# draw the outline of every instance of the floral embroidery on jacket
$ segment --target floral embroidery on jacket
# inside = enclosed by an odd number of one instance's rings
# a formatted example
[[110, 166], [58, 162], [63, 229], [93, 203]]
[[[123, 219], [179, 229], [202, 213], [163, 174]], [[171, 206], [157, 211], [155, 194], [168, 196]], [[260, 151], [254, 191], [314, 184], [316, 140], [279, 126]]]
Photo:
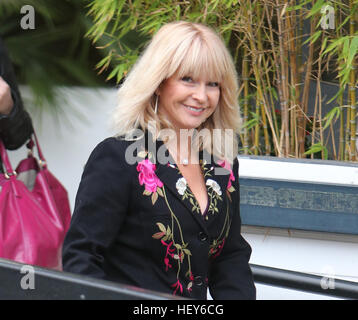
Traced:
[[225, 219], [222, 230], [221, 230], [220, 234], [217, 239], [214, 239], [210, 246], [208, 257], [213, 259], [217, 257], [221, 254], [222, 251], [227, 237], [228, 237], [229, 232], [231, 223], [231, 220], [229, 216], [229, 203], [227, 203], [227, 207]]
[[[222, 191], [219, 185], [215, 180], [211, 179], [207, 179], [206, 184], [208, 191], [208, 199], [209, 203], [207, 215], [205, 215], [205, 219], [208, 220], [208, 214], [212, 215], [218, 212], [217, 204], [219, 200], [222, 201]], [[192, 211], [194, 211], [199, 214], [202, 214], [200, 206], [197, 200], [191, 190], [188, 186], [186, 179], [182, 176], [177, 180], [176, 184], [176, 188], [178, 192], [182, 197], [182, 201], [188, 199], [192, 207]], [[201, 165], [204, 178], [212, 176], [211, 172], [214, 170], [214, 166], [208, 167], [205, 161], [200, 160]], [[176, 166], [171, 166], [172, 168], [176, 168], [181, 176], [180, 169]]]
[[[173, 211], [168, 201], [164, 184], [155, 173], [156, 165], [147, 158], [151, 158], [150, 152], [142, 151], [141, 155], [144, 159], [138, 163], [137, 168], [139, 184], [144, 186], [144, 191], [142, 195], [151, 196], [152, 204], [155, 204], [159, 195], [163, 198], [170, 212], [171, 223], [165, 226], [162, 222], [157, 222], [158, 231], [152, 235], [152, 238], [159, 240], [164, 250], [164, 256], [163, 260], [166, 272], [176, 269], [176, 281], [171, 286], [174, 295], [178, 293], [183, 294], [185, 284], [187, 292], [191, 293], [194, 280], [194, 276], [191, 269], [191, 258], [192, 254], [188, 247], [189, 243], [185, 242], [183, 236], [183, 232], [179, 220]], [[223, 201], [222, 196], [222, 191], [219, 184], [212, 178], [213, 166], [208, 166], [205, 162], [201, 161], [202, 169], [208, 192], [209, 202], [208, 213], [214, 214], [219, 212], [217, 207], [218, 201]], [[211, 242], [208, 253], [208, 258], [215, 258], [219, 256], [222, 251], [229, 232], [231, 221], [229, 214], [229, 205], [227, 202], [227, 207], [225, 219], [222, 229], [219, 236]], [[192, 206], [192, 210], [201, 214], [201, 209], [194, 195], [190, 189], [185, 178], [181, 174], [176, 183], [176, 188], [183, 200], [188, 199]], [[230, 200], [230, 192], [236, 191], [231, 182], [236, 180], [230, 168], [230, 175], [226, 192]], [[188, 282], [184, 284], [184, 280], [180, 277], [181, 271], [184, 271]], [[177, 166], [171, 165], [169, 167], [176, 168], [180, 172]], [[226, 168], [226, 163], [220, 165]]]
[[[164, 263], [166, 267], [166, 271], [171, 268], [173, 262], [177, 262], [177, 272], [176, 276], [177, 280], [172, 286], [175, 289], [173, 293], [175, 295], [178, 290], [183, 294], [183, 286], [179, 279], [180, 272], [182, 267], [184, 263], [184, 259], [187, 258], [187, 263], [188, 269], [186, 275], [191, 281], [187, 284], [187, 289], [190, 293], [193, 283], [191, 279], [192, 274], [191, 269], [191, 252], [188, 248], [188, 244], [184, 241], [182, 229], [178, 219], [172, 210], [170, 206], [166, 194], [164, 186], [163, 189], [163, 196], [170, 211], [171, 217], [171, 226], [164, 226], [161, 222], [156, 223], [160, 231], [152, 235], [152, 238], [160, 240], [162, 244], [165, 248], [166, 253], [164, 259]], [[178, 236], [174, 234], [175, 226], [179, 232]]]
[[187, 183], [185, 178], [183, 177], [181, 178], [179, 178], [176, 183], [176, 187], [178, 191], [179, 194], [183, 196], [185, 193], [187, 189]]
[[155, 174], [156, 167], [157, 166], [147, 159], [143, 159], [145, 160], [140, 161], [137, 166], [137, 170], [139, 173], [138, 177], [140, 185], [144, 184], [145, 188], [143, 194], [151, 197], [153, 206], [158, 198], [158, 195], [163, 196], [162, 188], [163, 184]]

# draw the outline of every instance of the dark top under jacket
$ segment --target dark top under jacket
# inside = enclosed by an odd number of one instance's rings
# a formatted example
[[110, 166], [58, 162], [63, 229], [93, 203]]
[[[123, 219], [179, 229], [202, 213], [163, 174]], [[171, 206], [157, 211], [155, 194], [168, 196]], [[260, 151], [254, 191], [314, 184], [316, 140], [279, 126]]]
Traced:
[[[6, 148], [11, 150], [16, 149], [23, 145], [30, 136], [33, 130], [31, 119], [28, 113], [24, 109], [21, 97], [17, 85], [15, 76], [10, 59], [9, 59], [7, 51], [1, 39], [0, 40], [0, 76], [7, 82], [11, 89], [11, 93], [14, 105], [10, 114], [6, 115], [0, 114], [0, 138], [4, 143]], [[2, 168], [0, 157], [0, 172]]]
[[[201, 214], [198, 203], [173, 160], [163, 164], [154, 161], [142, 144], [117, 138], [108, 138], [97, 145], [89, 158], [84, 170], [76, 198], [74, 211], [70, 228], [66, 236], [63, 248], [63, 261], [64, 271], [77, 273], [157, 291], [197, 299], [207, 299], [207, 287], [213, 299], [256, 299], [256, 292], [249, 264], [251, 249], [240, 233], [241, 224], [239, 210], [238, 161], [234, 163], [232, 174], [220, 165], [212, 162], [201, 163], [208, 193], [209, 203], [205, 215]], [[137, 148], [137, 163], [131, 164], [127, 160], [135, 145]], [[168, 153], [162, 141], [156, 141], [155, 151], [159, 154], [159, 149]], [[145, 151], [139, 152], [140, 147]]]

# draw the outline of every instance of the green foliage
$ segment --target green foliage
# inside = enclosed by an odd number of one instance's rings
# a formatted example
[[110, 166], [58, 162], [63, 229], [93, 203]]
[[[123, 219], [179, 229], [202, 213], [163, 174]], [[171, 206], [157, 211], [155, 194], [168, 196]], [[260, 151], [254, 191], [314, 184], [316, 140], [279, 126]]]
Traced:
[[[353, 91], [357, 86], [358, 26], [353, 25], [358, 19], [358, 0], [274, 0], [106, 0], [1, 0], [0, 5], [0, 32], [9, 50], [21, 83], [29, 84], [35, 94], [41, 107], [41, 101], [55, 101], [52, 88], [57, 84], [93, 86], [118, 83], [126, 75], [154, 33], [163, 25], [171, 21], [182, 20], [204, 23], [219, 32], [232, 53], [240, 78], [240, 103], [246, 121], [241, 138], [245, 153], [262, 153], [281, 156], [332, 158], [331, 151], [333, 147], [326, 138], [327, 132], [333, 136], [333, 126], [340, 119], [339, 160], [356, 160], [356, 151], [353, 144], [356, 127], [356, 100]], [[36, 30], [22, 30], [18, 24], [21, 18], [20, 9], [25, 4], [32, 5], [36, 12]], [[328, 75], [337, 85], [338, 89], [335, 96], [325, 103], [320, 90], [320, 83]], [[324, 17], [322, 11], [327, 4], [334, 8], [335, 30], [324, 29], [320, 26]], [[308, 107], [309, 88], [313, 81], [318, 85], [315, 94], [315, 105]], [[334, 101], [334, 107], [323, 115], [320, 109]], [[349, 98], [344, 94], [350, 87]], [[307, 55], [302, 54], [307, 48]]]
[[[91, 24], [91, 20], [86, 14], [86, 9], [82, 0], [63, 1], [51, 0], [1, 0], [0, 5], [0, 33], [7, 47], [11, 59], [14, 65], [18, 81], [22, 84], [28, 85], [34, 94], [36, 108], [41, 108], [50, 106], [52, 111], [59, 111], [60, 107], [55, 94], [54, 87], [59, 85], [102, 86], [106, 85], [104, 79], [98, 76], [95, 70], [95, 63], [100, 57], [99, 52], [84, 35]], [[31, 5], [35, 12], [35, 29], [22, 30], [20, 22], [24, 15], [19, 12], [23, 5]]]
[[[162, 25], [172, 21], [185, 20], [207, 24], [219, 32], [231, 51], [242, 81], [240, 92], [240, 102], [245, 119], [241, 139], [244, 152], [253, 153], [264, 152], [270, 155], [304, 157], [317, 156], [320, 152], [323, 158], [328, 158], [328, 149], [324, 134], [339, 118], [342, 127], [342, 119], [350, 112], [354, 119], [348, 118], [350, 126], [348, 130], [352, 136], [355, 129], [355, 113], [341, 107], [335, 107], [325, 115], [321, 113], [323, 100], [318, 88], [316, 93], [314, 114], [309, 114], [308, 101], [309, 86], [315, 79], [319, 88], [319, 82], [328, 74], [336, 76], [339, 89], [332, 101], [337, 100], [336, 106], [345, 104], [342, 100], [347, 87], [356, 87], [356, 60], [358, 53], [358, 31], [351, 27], [353, 21], [357, 21], [358, 0], [329, 1], [323, 0], [275, 0], [246, 0], [236, 1], [200, 0], [186, 1], [130, 0], [91, 0], [88, 6], [88, 14], [93, 20], [93, 24], [86, 35], [96, 44], [100, 43], [101, 48], [107, 52], [97, 66], [102, 71], [109, 67], [111, 71], [107, 79], [116, 78], [117, 83], [128, 72], [150, 38]], [[334, 9], [335, 30], [327, 30], [321, 27], [328, 4]], [[345, 143], [341, 133], [340, 142], [344, 142], [346, 151], [350, 138]], [[305, 57], [301, 56], [305, 47], [310, 53]], [[303, 25], [311, 27], [305, 35]], [[348, 148], [354, 157], [355, 152], [352, 145]], [[355, 98], [351, 95], [351, 104], [355, 106]], [[127, 40], [132, 39], [131, 45]]]
[[321, 157], [325, 160], [329, 159], [328, 158], [328, 152], [327, 148], [320, 143], [317, 143], [313, 145], [303, 154], [308, 155], [320, 153], [322, 153], [323, 157]]
[[[94, 23], [87, 33], [87, 35], [94, 43], [103, 42], [101, 48], [106, 50], [107, 54], [99, 63], [97, 67], [102, 68], [107, 68], [113, 66], [109, 78], [115, 77], [118, 81], [127, 73], [136, 60], [146, 43], [157, 30], [163, 25], [169, 22], [179, 20], [185, 20], [199, 22], [207, 24], [211, 26], [217, 30], [228, 44], [232, 38], [233, 31], [238, 28], [237, 18], [239, 6], [239, 1], [211, 1], [202, 1], [198, 0], [192, 1], [151, 1], [147, 0], [143, 1], [131, 1], [95, 0], [90, 2], [88, 9], [89, 16], [92, 17]], [[132, 37], [132, 43], [128, 44], [127, 38]]]

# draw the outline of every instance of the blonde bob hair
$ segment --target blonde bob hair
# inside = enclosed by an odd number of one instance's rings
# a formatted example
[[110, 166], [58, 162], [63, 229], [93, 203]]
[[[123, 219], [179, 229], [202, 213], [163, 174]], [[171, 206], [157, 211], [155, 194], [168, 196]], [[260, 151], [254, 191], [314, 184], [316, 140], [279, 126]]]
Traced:
[[[201, 133], [200, 150], [204, 149], [221, 159], [232, 162], [231, 158], [236, 157], [238, 145], [237, 137], [241, 124], [241, 119], [238, 104], [238, 85], [237, 76], [232, 58], [224, 43], [217, 33], [207, 26], [196, 23], [181, 21], [176, 21], [165, 25], [159, 29], [131, 70], [118, 91], [118, 103], [114, 113], [114, 129], [117, 136], [123, 136], [135, 129], [154, 131], [147, 125], [155, 123], [155, 138], [160, 137], [160, 129], [172, 128], [170, 123], [160, 111], [155, 112], [156, 91], [163, 81], [178, 73], [179, 77], [188, 76], [195, 78], [205, 76], [211, 80], [219, 82], [220, 86], [220, 96], [218, 105], [214, 113], [196, 129], [200, 132], [204, 132], [204, 137]], [[226, 143], [224, 153], [221, 148], [226, 138], [231, 139], [231, 143]]]

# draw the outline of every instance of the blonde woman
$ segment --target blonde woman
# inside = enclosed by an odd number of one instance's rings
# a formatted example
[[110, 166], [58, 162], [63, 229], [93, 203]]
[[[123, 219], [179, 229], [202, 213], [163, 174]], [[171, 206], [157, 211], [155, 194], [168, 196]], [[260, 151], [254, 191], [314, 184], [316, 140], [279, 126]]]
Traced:
[[237, 79], [232, 59], [220, 37], [208, 27], [200, 24], [180, 21], [167, 24], [158, 31], [130, 72], [119, 90], [119, 102], [114, 114], [114, 124], [118, 134], [101, 142], [92, 153], [86, 165], [78, 191], [72, 222], [64, 244], [63, 253], [64, 270], [167, 293], [198, 299], [206, 299], [208, 288], [213, 299], [255, 299], [256, 292], [249, 264], [251, 249], [240, 233], [239, 193], [236, 133], [239, 129], [240, 119], [237, 103]]

